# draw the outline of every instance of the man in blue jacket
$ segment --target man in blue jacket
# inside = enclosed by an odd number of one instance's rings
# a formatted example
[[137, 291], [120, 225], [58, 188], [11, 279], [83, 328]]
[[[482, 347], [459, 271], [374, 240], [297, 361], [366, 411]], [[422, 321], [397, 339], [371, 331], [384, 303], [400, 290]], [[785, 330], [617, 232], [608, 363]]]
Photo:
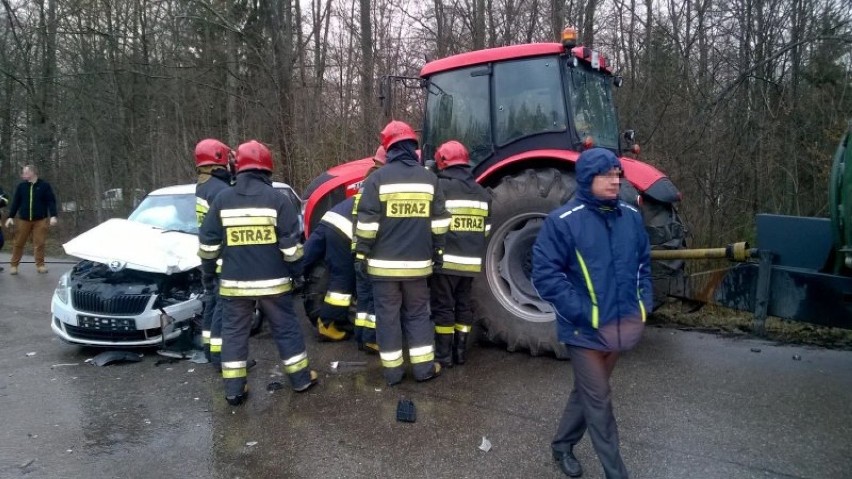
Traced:
[[617, 428], [612, 406], [609, 380], [620, 352], [631, 349], [640, 340], [647, 312], [652, 308], [652, 290], [649, 242], [641, 215], [637, 209], [618, 200], [622, 170], [619, 160], [610, 150], [595, 148], [581, 153], [576, 165], [578, 189], [575, 198], [548, 215], [533, 248], [533, 283], [541, 298], [551, 303], [555, 311], [558, 339], [567, 346], [574, 374], [574, 384], [551, 446], [554, 458], [563, 472], [570, 477], [581, 477], [583, 468], [572, 452], [588, 428], [590, 438], [608, 479], [627, 478], [628, 474], [620, 454]]

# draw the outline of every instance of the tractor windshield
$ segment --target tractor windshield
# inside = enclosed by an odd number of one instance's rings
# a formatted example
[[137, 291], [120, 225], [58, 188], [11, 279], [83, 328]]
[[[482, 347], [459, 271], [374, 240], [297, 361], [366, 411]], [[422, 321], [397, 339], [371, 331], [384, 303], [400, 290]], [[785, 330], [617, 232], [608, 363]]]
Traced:
[[489, 82], [488, 67], [480, 67], [467, 68], [436, 75], [430, 79], [426, 110], [425, 134], [423, 148], [424, 158], [431, 159], [436, 147], [449, 140], [457, 140], [466, 146], [470, 153], [471, 163], [475, 165], [491, 153], [491, 130], [489, 108]]
[[581, 140], [589, 136], [593, 139], [595, 146], [616, 150], [619, 146], [618, 130], [611, 88], [611, 79], [581, 63], [575, 67], [568, 61], [566, 77], [570, 107], [574, 124], [577, 134]]

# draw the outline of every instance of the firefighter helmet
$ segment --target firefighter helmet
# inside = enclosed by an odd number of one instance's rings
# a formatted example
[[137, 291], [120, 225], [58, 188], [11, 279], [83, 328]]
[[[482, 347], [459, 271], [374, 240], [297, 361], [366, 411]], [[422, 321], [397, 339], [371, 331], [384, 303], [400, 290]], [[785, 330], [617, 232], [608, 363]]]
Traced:
[[207, 138], [197, 143], [194, 153], [195, 157], [195, 163], [197, 167], [203, 166], [214, 165], [227, 166], [229, 155], [231, 152], [230, 148], [219, 140]]
[[454, 140], [446, 142], [439, 147], [434, 155], [437, 165], [437, 166], [441, 171], [451, 166], [460, 165], [469, 165], [469, 155], [467, 149], [459, 142]]
[[236, 157], [236, 166], [237, 172], [256, 169], [271, 172], [273, 171], [273, 163], [271, 154], [268, 148], [264, 145], [255, 140], [251, 140], [240, 145], [237, 150]]
[[417, 141], [417, 135], [410, 125], [404, 122], [395, 120], [387, 124], [381, 132], [380, 135], [381, 143], [385, 150], [389, 150], [392, 145], [400, 141], [407, 140], [412, 140]]
[[373, 158], [375, 163], [383, 165], [386, 164], [386, 151], [384, 147], [380, 145], [377, 149]]

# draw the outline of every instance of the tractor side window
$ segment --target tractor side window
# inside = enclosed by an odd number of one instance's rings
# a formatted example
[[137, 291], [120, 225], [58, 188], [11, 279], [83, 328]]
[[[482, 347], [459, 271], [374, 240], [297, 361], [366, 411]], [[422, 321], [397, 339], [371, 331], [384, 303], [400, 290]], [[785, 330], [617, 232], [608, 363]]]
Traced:
[[541, 133], [565, 131], [567, 124], [558, 59], [554, 57], [545, 57], [495, 64], [494, 69], [494, 115], [496, 143], [502, 145], [527, 136]]
[[573, 119], [578, 136], [582, 139], [588, 136], [593, 139], [595, 146], [613, 149], [618, 149], [618, 130], [613, 102], [611, 96], [610, 79], [602, 74], [589, 69], [583, 65], [568, 68], [569, 97]]
[[475, 166], [491, 153], [491, 139], [489, 109], [489, 75], [481, 74], [483, 67], [473, 67], [434, 75], [430, 80], [431, 84], [427, 87], [428, 93], [426, 112], [426, 124], [423, 150], [425, 157], [431, 159], [436, 148], [446, 141], [453, 140], [460, 141], [470, 152], [471, 164]]

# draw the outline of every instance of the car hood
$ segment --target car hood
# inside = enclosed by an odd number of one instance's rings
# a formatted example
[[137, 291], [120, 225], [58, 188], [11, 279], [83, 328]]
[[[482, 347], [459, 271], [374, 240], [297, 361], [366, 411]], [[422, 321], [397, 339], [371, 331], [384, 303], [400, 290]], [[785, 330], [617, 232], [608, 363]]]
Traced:
[[73, 256], [105, 264], [116, 269], [128, 268], [146, 272], [169, 274], [190, 270], [200, 265], [200, 259], [197, 255], [198, 247], [198, 237], [193, 234], [166, 230], [124, 219], [110, 219], [67, 242], [63, 246], [66, 253]]

